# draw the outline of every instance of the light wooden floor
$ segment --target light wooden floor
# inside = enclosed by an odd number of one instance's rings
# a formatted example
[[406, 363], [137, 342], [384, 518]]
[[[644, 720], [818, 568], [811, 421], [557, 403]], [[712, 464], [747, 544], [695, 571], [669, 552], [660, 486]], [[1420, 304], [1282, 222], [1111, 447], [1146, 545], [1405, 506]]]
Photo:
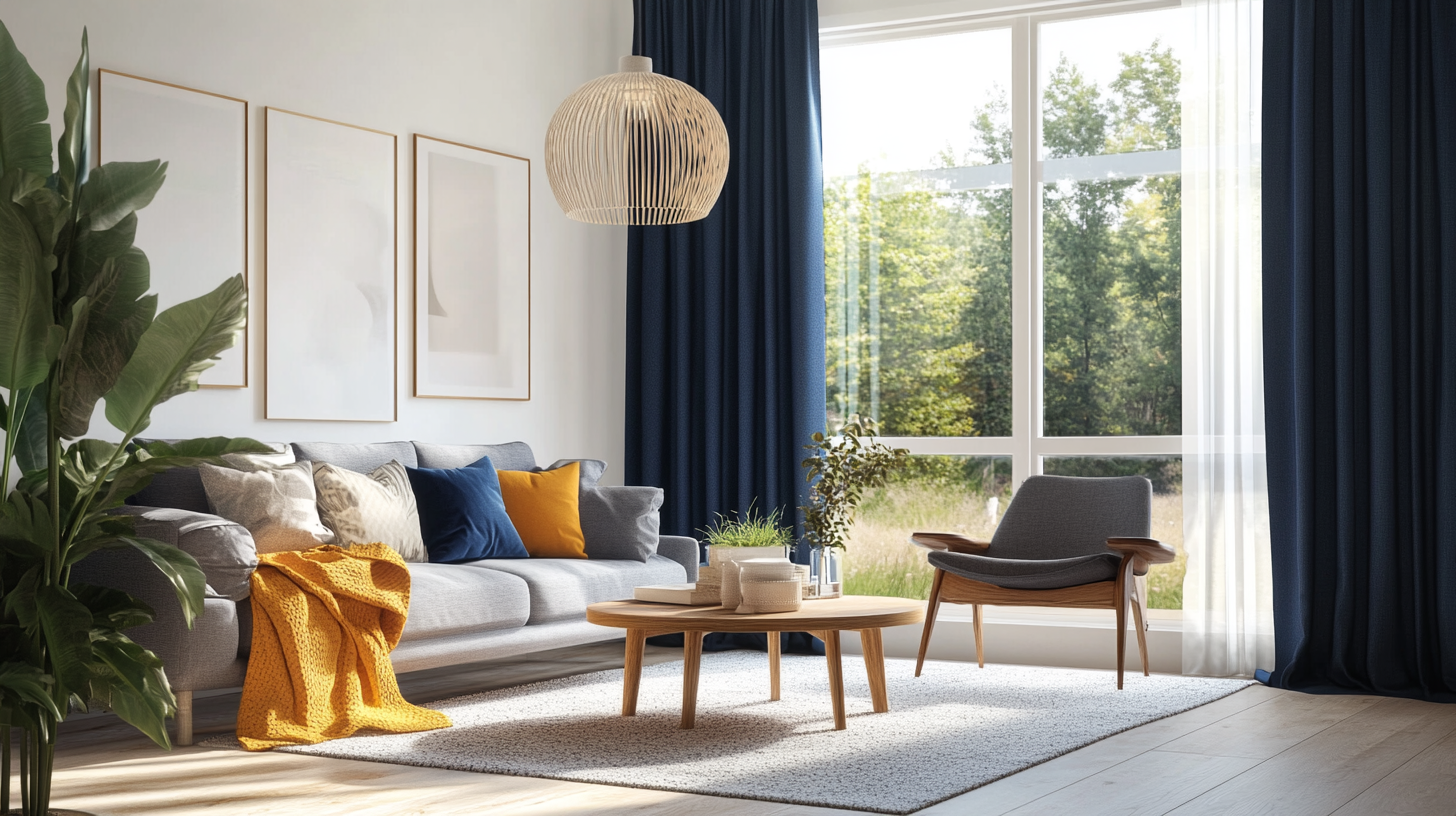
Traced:
[[[1125, 732], [920, 812], [925, 816], [1017, 814], [1389, 814], [1456, 814], [1456, 707], [1365, 696], [1310, 696], [1256, 686], [1197, 709]], [[53, 804], [102, 814], [286, 814], [329, 815], [506, 813], [542, 816], [561, 814], [737, 814], [786, 816], [853, 812], [597, 785], [289, 755], [191, 747], [166, 754], [110, 716], [71, 720], [63, 729]], [[401, 680], [406, 696], [417, 703], [531, 681], [621, 666], [622, 643], [610, 643], [505, 661], [405, 675]], [[228, 695], [197, 700], [198, 738], [230, 732], [238, 697]], [[647, 664], [681, 659], [679, 650], [649, 648]]]

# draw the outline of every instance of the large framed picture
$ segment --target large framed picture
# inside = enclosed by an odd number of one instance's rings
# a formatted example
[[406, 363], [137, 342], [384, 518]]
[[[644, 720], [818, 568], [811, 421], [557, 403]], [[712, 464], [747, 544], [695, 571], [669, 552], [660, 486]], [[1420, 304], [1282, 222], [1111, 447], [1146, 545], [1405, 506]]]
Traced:
[[429, 398], [530, 400], [530, 164], [529, 159], [415, 134], [414, 139], [414, 279], [415, 343], [414, 396]]
[[[248, 103], [244, 100], [102, 69], [98, 81], [98, 154], [101, 162], [166, 160], [166, 180], [151, 204], [137, 214], [136, 246], [147, 253], [153, 289], [159, 295], [159, 310], [210, 292], [226, 279], [242, 273], [245, 283], [248, 275]], [[248, 335], [245, 331], [237, 346], [223, 352], [215, 365], [201, 374], [201, 386], [241, 388], [248, 385]]]
[[269, 419], [371, 421], [394, 421], [397, 417], [397, 271], [396, 267], [397, 141], [393, 134], [271, 108], [265, 109], [266, 225], [265, 417]]

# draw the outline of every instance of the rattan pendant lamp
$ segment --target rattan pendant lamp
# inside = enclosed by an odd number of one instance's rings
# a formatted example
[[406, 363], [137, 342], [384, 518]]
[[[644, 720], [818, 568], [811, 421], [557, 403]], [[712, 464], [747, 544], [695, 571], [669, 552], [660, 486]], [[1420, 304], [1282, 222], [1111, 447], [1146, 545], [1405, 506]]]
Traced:
[[720, 194], [728, 170], [729, 144], [725, 125], [711, 102], [694, 88], [677, 80], [653, 73], [651, 58], [627, 55], [619, 60], [619, 72], [586, 82], [561, 104], [550, 122], [546, 136], [545, 167], [552, 190], [565, 215], [577, 221], [613, 225], [669, 225], [706, 218]]

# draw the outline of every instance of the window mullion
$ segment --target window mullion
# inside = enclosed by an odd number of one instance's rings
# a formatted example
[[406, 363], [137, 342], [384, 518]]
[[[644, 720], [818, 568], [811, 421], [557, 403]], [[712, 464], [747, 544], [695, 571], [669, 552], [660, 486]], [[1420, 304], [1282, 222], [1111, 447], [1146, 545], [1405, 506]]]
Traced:
[[1012, 185], [1013, 207], [1012, 227], [1013, 413], [1013, 485], [1018, 486], [1029, 476], [1041, 473], [1041, 462], [1035, 450], [1035, 439], [1041, 435], [1041, 316], [1040, 245], [1041, 215], [1039, 184], [1038, 130], [1039, 126], [1036, 25], [1031, 17], [1017, 17], [1012, 26], [1012, 62], [1011, 114], [1012, 122]]

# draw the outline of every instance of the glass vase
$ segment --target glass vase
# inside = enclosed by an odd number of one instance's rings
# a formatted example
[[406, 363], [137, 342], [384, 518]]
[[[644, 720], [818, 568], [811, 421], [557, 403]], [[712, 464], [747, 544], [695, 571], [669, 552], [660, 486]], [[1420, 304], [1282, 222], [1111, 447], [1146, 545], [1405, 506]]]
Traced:
[[843, 566], [844, 551], [840, 548], [824, 547], [813, 547], [811, 551], [809, 597], [815, 599], [836, 598], [842, 596]]

